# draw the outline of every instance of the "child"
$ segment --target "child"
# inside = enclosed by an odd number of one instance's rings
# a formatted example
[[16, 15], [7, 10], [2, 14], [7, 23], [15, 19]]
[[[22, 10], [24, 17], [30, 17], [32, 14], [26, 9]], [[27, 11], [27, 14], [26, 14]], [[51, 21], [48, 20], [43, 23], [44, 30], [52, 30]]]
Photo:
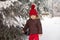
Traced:
[[30, 19], [28, 19], [25, 26], [23, 30], [24, 30], [25, 33], [26, 31], [29, 27], [29, 32], [30, 32], [29, 36], [29, 40], [39, 40], [39, 33], [41, 36], [42, 32], [42, 28], [40, 20], [38, 17], [38, 14], [35, 8], [35, 7], [34, 3], [31, 7], [30, 14], [29, 12]]

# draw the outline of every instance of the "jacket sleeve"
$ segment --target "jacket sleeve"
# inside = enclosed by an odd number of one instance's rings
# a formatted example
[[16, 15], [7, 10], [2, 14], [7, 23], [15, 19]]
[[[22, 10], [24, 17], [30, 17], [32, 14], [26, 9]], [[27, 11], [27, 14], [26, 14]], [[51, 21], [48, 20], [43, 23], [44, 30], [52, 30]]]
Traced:
[[42, 34], [42, 27], [40, 19], [39, 19], [37, 24], [38, 26], [38, 33], [41, 34]]
[[28, 27], [28, 19], [23, 29], [24, 31], [25, 33]]

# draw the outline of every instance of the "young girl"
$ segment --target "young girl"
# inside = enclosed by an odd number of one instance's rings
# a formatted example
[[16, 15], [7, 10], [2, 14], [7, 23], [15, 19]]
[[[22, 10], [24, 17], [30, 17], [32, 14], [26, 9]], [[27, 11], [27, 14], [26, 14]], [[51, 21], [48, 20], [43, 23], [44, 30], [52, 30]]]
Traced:
[[29, 36], [29, 40], [39, 40], [39, 34], [42, 35], [42, 28], [40, 20], [38, 17], [38, 14], [35, 8], [35, 7], [34, 3], [31, 7], [30, 14], [29, 12], [30, 19], [28, 19], [25, 26], [23, 30], [24, 30], [25, 33], [28, 28], [29, 28], [30, 33]]

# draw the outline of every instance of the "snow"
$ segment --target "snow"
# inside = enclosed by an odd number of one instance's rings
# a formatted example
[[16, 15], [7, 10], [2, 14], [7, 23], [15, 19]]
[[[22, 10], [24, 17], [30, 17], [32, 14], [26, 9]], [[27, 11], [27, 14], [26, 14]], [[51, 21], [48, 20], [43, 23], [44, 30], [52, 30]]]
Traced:
[[42, 37], [39, 39], [44, 40], [60, 40], [60, 17], [55, 17], [51, 18], [47, 17], [43, 17], [43, 20], [41, 20], [42, 25], [43, 33]]
[[48, 0], [48, 3], [46, 4], [49, 10], [49, 12], [54, 14], [54, 16], [60, 16], [60, 0]]
[[26, 20], [21, 17], [19, 18], [18, 16], [14, 18], [18, 19], [17, 20], [20, 27], [25, 27], [21, 24], [25, 24], [26, 22]]
[[8, 0], [14, 2], [18, 0]]
[[14, 5], [10, 2], [12, 1], [7, 1], [1, 2], [0, 0], [0, 8], [4, 7], [5, 9], [11, 5]]
[[36, 0], [30, 0], [30, 2], [34, 2]]
[[[0, 1], [0, 8], [4, 7], [5, 9], [11, 5], [13, 5], [13, 1], [14, 2], [18, 0], [9, 0], [5, 1]], [[20, 4], [22, 4], [21, 2]]]

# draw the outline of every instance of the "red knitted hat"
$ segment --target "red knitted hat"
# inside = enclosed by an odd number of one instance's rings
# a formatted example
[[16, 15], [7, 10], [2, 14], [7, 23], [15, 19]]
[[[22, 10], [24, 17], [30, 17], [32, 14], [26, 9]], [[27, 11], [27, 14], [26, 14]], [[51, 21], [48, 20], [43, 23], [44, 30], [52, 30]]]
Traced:
[[31, 9], [34, 9], [35, 7], [35, 5], [33, 3], [31, 6]]
[[36, 5], [32, 4], [31, 9], [29, 15], [31, 16], [32, 15], [36, 15], [37, 17], [37, 12], [35, 8], [34, 10], [35, 6]]

